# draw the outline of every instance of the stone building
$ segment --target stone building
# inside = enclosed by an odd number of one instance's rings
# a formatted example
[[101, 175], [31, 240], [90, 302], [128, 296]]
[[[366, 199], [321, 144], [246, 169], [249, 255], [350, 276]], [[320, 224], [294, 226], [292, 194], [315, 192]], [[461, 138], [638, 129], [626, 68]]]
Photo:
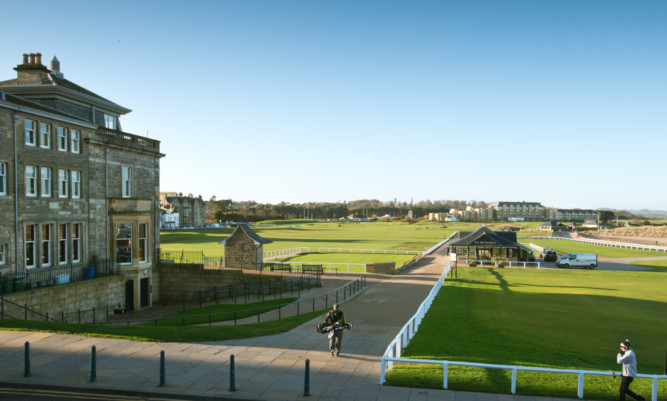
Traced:
[[185, 196], [172, 192], [160, 192], [160, 207], [163, 213], [169, 212], [171, 214], [178, 213], [178, 221], [170, 228], [187, 227], [203, 227], [206, 223], [206, 205], [201, 196], [193, 198], [192, 194]]
[[0, 273], [19, 275], [32, 271], [44, 271], [91, 266], [102, 260], [119, 262], [124, 281], [121, 293], [125, 299], [125, 308], [136, 309], [152, 305], [152, 267], [158, 262], [156, 252], [159, 247], [159, 182], [160, 142], [121, 131], [120, 117], [132, 111], [100, 96], [64, 78], [59, 61], [54, 57], [49, 68], [41, 64], [41, 54], [23, 54], [23, 62], [15, 67], [17, 78], [0, 81]]
[[575, 221], [598, 220], [598, 212], [594, 210], [586, 209], [550, 209], [549, 212], [549, 218], [551, 219], [565, 221]]
[[522, 218], [528, 221], [535, 221], [544, 220], [545, 216], [545, 208], [540, 202], [508, 202], [503, 201], [499, 202], [494, 202], [489, 205], [489, 208], [494, 210], [494, 220], [507, 221], [511, 218]]
[[229, 268], [248, 269], [261, 269], [263, 261], [263, 245], [273, 242], [272, 241], [261, 237], [255, 233], [252, 229], [245, 224], [239, 224], [231, 235], [219, 243], [225, 246], [225, 267]]

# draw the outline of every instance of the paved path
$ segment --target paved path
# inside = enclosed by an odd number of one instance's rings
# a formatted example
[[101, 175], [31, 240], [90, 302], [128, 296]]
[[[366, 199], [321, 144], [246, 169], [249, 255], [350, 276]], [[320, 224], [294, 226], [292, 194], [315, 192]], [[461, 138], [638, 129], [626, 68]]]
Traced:
[[[263, 400], [374, 401], [410, 400], [415, 401], [445, 400], [450, 401], [514, 401], [549, 400], [545, 398], [379, 386], [380, 357], [400, 328], [413, 314], [442, 273], [449, 258], [437, 252], [424, 258], [414, 267], [398, 275], [368, 275], [368, 286], [362, 294], [342, 304], [341, 308], [355, 328], [344, 335], [342, 354], [335, 358], [329, 353], [326, 335], [316, 333], [314, 325], [322, 319], [316, 319], [283, 334], [264, 337], [197, 344], [140, 342], [38, 332], [0, 331], [0, 382], [71, 387], [88, 390], [117, 391], [177, 395], [187, 399], [190, 395], [221, 399]], [[23, 378], [24, 344], [30, 341], [32, 377]], [[94, 344], [97, 349], [97, 382], [90, 383], [90, 349]], [[163, 349], [166, 356], [166, 386], [159, 387], [159, 357]], [[229, 392], [229, 361], [232, 353], [235, 357], [236, 392]], [[310, 362], [310, 396], [304, 396], [304, 371], [307, 358]]]

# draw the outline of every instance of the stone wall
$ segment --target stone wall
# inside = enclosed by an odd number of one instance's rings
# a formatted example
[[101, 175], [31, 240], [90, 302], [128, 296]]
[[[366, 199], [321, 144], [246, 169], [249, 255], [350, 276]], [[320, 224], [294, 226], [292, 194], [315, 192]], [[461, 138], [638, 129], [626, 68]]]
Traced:
[[392, 262], [386, 262], [366, 263], [366, 273], [387, 273], [392, 274], [396, 272], [396, 264], [393, 260]]
[[[95, 322], [106, 322], [106, 312], [113, 313], [113, 309], [123, 309], [125, 302], [125, 278], [121, 275], [116, 275], [72, 283], [20, 292], [7, 294], [3, 297], [8, 302], [4, 302], [4, 313], [15, 318], [24, 318], [24, 309], [12, 304], [27, 305], [29, 309], [43, 315], [48, 314], [49, 318], [61, 320], [64, 312], [68, 322], [78, 321], [78, 311], [81, 310], [85, 316], [82, 323], [92, 323], [92, 311], [95, 307]], [[29, 312], [28, 320], [40, 320], [45, 318]]]

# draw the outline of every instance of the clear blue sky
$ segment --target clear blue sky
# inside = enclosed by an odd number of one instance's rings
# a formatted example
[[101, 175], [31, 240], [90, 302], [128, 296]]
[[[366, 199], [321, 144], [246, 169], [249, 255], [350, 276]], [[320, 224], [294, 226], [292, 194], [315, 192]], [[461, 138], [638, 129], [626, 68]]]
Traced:
[[42, 52], [45, 65], [56, 54], [66, 78], [134, 111], [120, 119], [124, 131], [160, 140], [164, 157], [161, 162], [161, 190], [262, 202], [347, 201], [368, 198], [405, 201], [434, 200], [537, 201], [549, 206], [569, 208], [667, 209], [667, 1], [558, 0], [438, 1], [89, 1], [40, 1], [3, 2], [3, 41], [0, 54], [0, 80], [12, 79], [24, 53]]

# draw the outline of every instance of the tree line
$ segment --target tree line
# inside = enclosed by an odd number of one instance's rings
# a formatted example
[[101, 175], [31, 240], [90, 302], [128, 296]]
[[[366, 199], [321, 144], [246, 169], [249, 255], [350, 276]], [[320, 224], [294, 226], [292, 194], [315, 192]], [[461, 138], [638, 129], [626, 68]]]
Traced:
[[230, 199], [219, 200], [213, 197], [207, 202], [207, 220], [219, 222], [232, 221], [242, 221], [283, 220], [304, 218], [311, 219], [370, 218], [386, 216], [401, 218], [407, 216], [411, 210], [414, 218], [422, 217], [430, 213], [446, 213], [453, 209], [464, 209], [468, 206], [475, 207], [487, 207], [488, 203], [481, 201], [446, 200], [433, 201], [429, 200], [416, 202], [385, 201], [371, 199], [337, 202], [319, 202], [293, 203], [281, 202], [277, 204], [261, 203], [253, 201], [234, 201]]

